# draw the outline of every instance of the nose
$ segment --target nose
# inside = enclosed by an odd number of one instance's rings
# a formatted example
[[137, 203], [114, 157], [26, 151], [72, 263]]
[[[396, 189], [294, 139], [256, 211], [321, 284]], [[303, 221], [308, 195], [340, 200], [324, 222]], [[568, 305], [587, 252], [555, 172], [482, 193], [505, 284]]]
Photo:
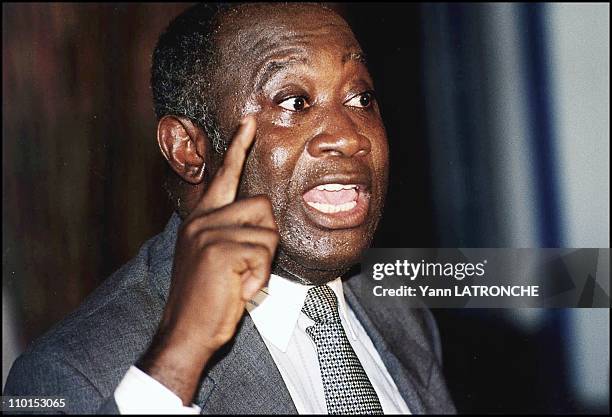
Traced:
[[352, 120], [347, 116], [330, 118], [329, 122], [324, 130], [311, 139], [307, 146], [308, 153], [314, 157], [332, 156], [349, 157], [359, 157], [368, 155], [371, 150], [371, 144], [369, 139], [358, 132]]

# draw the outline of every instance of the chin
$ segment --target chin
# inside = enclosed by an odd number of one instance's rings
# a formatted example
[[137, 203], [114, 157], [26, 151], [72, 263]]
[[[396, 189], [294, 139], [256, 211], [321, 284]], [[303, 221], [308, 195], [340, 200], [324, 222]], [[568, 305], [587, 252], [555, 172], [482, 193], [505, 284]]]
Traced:
[[317, 254], [317, 256], [308, 258], [304, 257], [301, 263], [314, 270], [335, 272], [347, 270], [356, 264], [359, 263], [362, 252], [361, 250], [357, 252], [353, 251], [347, 252], [338, 252], [326, 254]]
[[291, 275], [309, 283], [319, 285], [341, 276], [360, 261], [363, 251], [369, 247], [371, 239], [364, 239], [368, 234], [362, 233], [359, 239], [336, 239], [334, 235], [341, 235], [341, 233], [328, 233], [315, 239], [311, 237], [299, 239], [298, 242], [293, 241], [283, 242], [282, 237], [276, 262], [277, 270], [286, 271]]
[[279, 244], [275, 267], [288, 273], [289, 277], [304, 282], [310, 282], [318, 285], [343, 275], [352, 267], [360, 262], [363, 253], [370, 245], [380, 217], [378, 206], [374, 205], [363, 219], [356, 226], [343, 228], [330, 228], [321, 221], [315, 221], [298, 208], [294, 210], [288, 210], [290, 216], [283, 216], [282, 212], [277, 213], [277, 219], [281, 219], [279, 226], [281, 238]]

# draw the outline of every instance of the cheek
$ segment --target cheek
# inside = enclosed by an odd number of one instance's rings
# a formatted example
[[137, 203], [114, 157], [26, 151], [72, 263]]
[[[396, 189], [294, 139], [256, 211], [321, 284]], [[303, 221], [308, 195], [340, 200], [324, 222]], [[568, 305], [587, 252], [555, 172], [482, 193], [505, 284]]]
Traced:
[[382, 186], [386, 189], [387, 179], [388, 179], [389, 161], [389, 154], [388, 143], [386, 138], [381, 140], [379, 144], [376, 148], [376, 153], [373, 159], [374, 165], [374, 169], [373, 173], [376, 178], [380, 181]]
[[270, 198], [277, 223], [282, 223], [288, 208], [292, 180], [296, 164], [299, 159], [299, 149], [295, 149], [283, 136], [278, 134], [278, 128], [269, 129], [262, 122], [262, 126], [258, 129], [256, 142], [251, 152], [245, 171], [245, 196], [264, 195]]
[[270, 122], [275, 126], [281, 128], [290, 128], [295, 127], [296, 124], [294, 116], [291, 113], [281, 112], [276, 115], [276, 117]]
[[372, 135], [372, 151], [373, 171], [373, 175], [378, 178], [382, 178], [386, 182], [388, 172], [389, 160], [389, 147], [385, 129], [381, 122], [379, 127], [375, 130], [377, 134]]
[[381, 119], [374, 131], [372, 142], [373, 159], [375, 163], [375, 172], [381, 171], [382, 174], [386, 174], [389, 164], [389, 141], [387, 138], [387, 132]]
[[[258, 126], [256, 142], [254, 148], [254, 156], [260, 161], [259, 165], [264, 175], [261, 179], [266, 180], [272, 180], [288, 183], [293, 176], [294, 171], [302, 153], [304, 140], [303, 135], [303, 130], [300, 125], [295, 123], [281, 120], [284, 113], [271, 115], [265, 113], [260, 115], [257, 120]], [[287, 122], [292, 126], [286, 126]]]
[[258, 145], [254, 158], [257, 158], [260, 173], [259, 181], [266, 182], [268, 186], [272, 186], [278, 183], [288, 183], [293, 176], [297, 161], [300, 159], [299, 150], [291, 146], [292, 144], [284, 142], [282, 137], [274, 135], [266, 135], [265, 144], [262, 140]]
[[[385, 196], [387, 192], [388, 184], [389, 162], [389, 154], [388, 141], [385, 134], [380, 134], [380, 130], [377, 135], [371, 136], [371, 144], [372, 146], [370, 164], [371, 162], [372, 181], [373, 193], [371, 202], [372, 213], [375, 217], [380, 213], [384, 204]], [[382, 131], [384, 132], [384, 127]]]
[[271, 163], [272, 167], [276, 170], [281, 171], [283, 167], [286, 164], [289, 157], [289, 151], [285, 148], [279, 147], [273, 149], [270, 154]]

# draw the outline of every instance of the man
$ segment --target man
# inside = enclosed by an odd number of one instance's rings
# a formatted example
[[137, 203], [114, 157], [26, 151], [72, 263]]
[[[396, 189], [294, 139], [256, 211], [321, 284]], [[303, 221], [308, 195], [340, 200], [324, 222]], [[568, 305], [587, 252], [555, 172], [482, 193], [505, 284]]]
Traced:
[[448, 413], [455, 412], [441, 374], [438, 333], [429, 311], [409, 309], [398, 300], [388, 300], [375, 304], [362, 296], [361, 276], [340, 280], [370, 244], [381, 213], [387, 184], [388, 162], [387, 138], [363, 54], [347, 23], [336, 13], [319, 5], [281, 4], [250, 4], [222, 6], [196, 5], [177, 18], [161, 36], [153, 56], [152, 85], [158, 121], [157, 139], [162, 153], [172, 170], [167, 185], [178, 209], [163, 233], [145, 243], [138, 256], [114, 274], [72, 314], [39, 340], [13, 365], [4, 394], [65, 397], [64, 413], [91, 412], [322, 413]]

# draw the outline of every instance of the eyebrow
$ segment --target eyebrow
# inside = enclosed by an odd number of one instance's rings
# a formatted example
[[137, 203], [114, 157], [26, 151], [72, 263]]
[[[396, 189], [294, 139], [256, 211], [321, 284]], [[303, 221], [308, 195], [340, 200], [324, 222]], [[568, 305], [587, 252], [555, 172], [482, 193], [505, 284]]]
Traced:
[[[256, 92], [260, 91], [269, 80], [277, 73], [288, 67], [298, 64], [302, 64], [307, 65], [309, 62], [306, 57], [298, 55], [293, 55], [286, 58], [280, 59], [275, 59], [267, 62], [262, 69], [257, 72], [256, 77], [255, 90]], [[355, 61], [367, 65], [365, 53], [361, 51], [351, 51], [343, 55], [342, 60], [343, 65], [350, 61]]]
[[255, 91], [260, 91], [263, 87], [275, 74], [288, 67], [293, 65], [300, 64], [306, 64], [309, 62], [306, 57], [295, 56], [291, 56], [283, 59], [277, 59], [269, 61], [265, 64], [261, 70], [257, 72], [256, 78]]

